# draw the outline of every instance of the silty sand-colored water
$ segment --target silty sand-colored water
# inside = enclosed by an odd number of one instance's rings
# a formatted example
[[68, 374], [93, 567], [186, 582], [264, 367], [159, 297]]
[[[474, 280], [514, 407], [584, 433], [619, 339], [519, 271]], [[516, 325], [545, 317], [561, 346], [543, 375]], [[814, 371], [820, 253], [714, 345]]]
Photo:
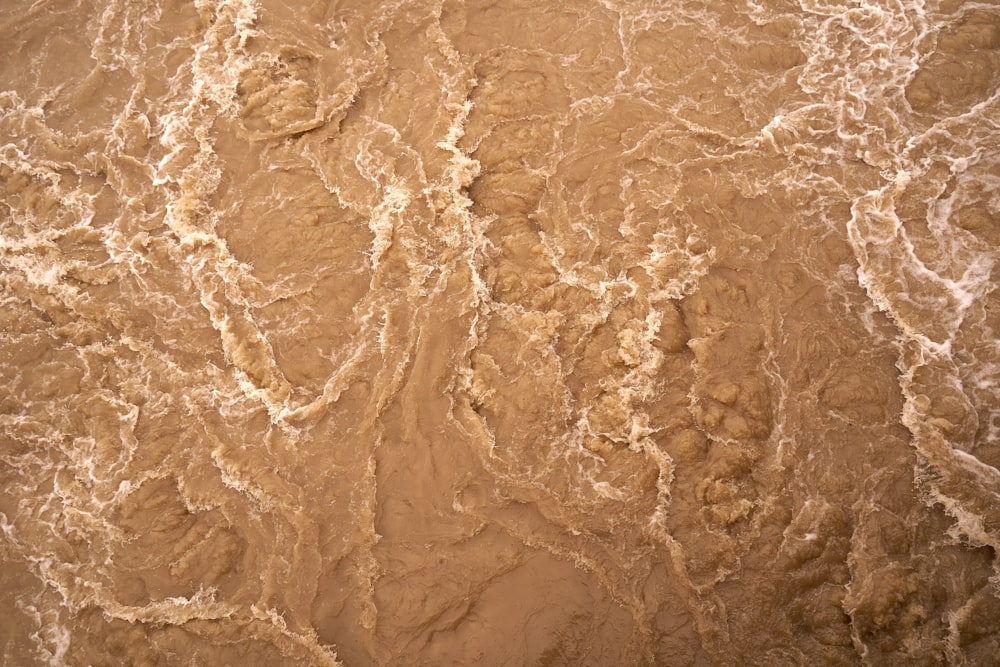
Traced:
[[1000, 241], [1000, 6], [949, 1], [576, 2], [317, 2], [56, 0], [0, 6], [6, 53], [0, 61], [0, 529], [0, 652], [8, 665], [992, 665], [1000, 654], [1000, 345], [996, 263]]

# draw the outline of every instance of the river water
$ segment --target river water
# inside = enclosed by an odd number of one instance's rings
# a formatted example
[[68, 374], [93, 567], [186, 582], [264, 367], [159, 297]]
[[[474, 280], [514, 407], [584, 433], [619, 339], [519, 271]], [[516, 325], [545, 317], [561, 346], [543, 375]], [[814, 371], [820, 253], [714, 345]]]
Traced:
[[949, 0], [454, 0], [287, 2], [272, 0], [7, 0], [0, 8], [0, 298], [0, 654], [7, 665], [992, 665], [1000, 654], [1000, 50], [1000, 4]]

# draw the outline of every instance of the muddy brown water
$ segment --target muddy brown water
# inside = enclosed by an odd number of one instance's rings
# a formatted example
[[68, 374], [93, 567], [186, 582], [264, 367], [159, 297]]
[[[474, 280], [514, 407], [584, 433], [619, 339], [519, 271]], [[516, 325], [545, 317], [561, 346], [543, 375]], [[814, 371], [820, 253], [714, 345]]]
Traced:
[[0, 319], [0, 661], [9, 665], [993, 665], [1000, 654], [1000, 373], [1000, 4], [946, 0], [699, 0], [316, 2], [233, 0], [11, 0], [0, 5]]

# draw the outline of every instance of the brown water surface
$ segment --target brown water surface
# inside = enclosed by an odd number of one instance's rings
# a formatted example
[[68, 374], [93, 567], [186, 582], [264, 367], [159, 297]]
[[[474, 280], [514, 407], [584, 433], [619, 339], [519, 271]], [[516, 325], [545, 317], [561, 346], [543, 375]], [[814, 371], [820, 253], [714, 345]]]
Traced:
[[0, 663], [12, 665], [992, 665], [1000, 654], [1000, 250], [1000, 4], [949, 0], [628, 0], [496, 1], [8, 0], [0, 8], [0, 386]]

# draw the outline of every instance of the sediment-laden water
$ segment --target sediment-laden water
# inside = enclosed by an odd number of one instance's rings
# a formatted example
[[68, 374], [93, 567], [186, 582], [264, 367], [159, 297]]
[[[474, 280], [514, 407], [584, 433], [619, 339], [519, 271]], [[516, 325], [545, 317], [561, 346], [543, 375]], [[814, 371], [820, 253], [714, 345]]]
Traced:
[[949, 0], [648, 0], [317, 2], [231, 0], [11, 0], [0, 5], [0, 437], [0, 661], [9, 665], [993, 665], [1000, 654], [1000, 159], [1000, 4]]

